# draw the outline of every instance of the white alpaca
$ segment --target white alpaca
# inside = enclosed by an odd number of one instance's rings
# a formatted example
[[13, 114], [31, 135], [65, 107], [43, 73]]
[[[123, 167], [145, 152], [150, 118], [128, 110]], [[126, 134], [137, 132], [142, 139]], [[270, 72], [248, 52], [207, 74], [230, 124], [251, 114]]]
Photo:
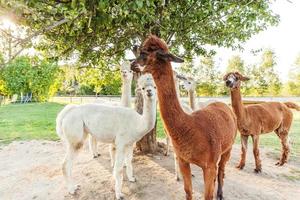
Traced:
[[195, 93], [196, 87], [196, 83], [193, 78], [189, 77], [188, 78], [184, 78], [180, 79], [183, 80], [183, 84], [182, 84], [184, 91], [185, 89], [188, 93], [190, 107], [195, 111], [196, 110], [205, 108], [205, 107], [214, 102], [217, 102], [214, 100], [210, 100], [203, 102], [198, 102], [196, 105], [195, 98], [196, 94]]
[[115, 182], [115, 194], [117, 199], [121, 199], [123, 195], [121, 191], [122, 187], [123, 173], [123, 167], [124, 161], [126, 166], [126, 173], [129, 181], [134, 182], [135, 180], [132, 169], [133, 144], [140, 139], [147, 133], [154, 128], [156, 115], [156, 92], [154, 82], [150, 74], [140, 76], [139, 85], [141, 87], [144, 100], [143, 115], [138, 114], [135, 110], [129, 108], [96, 104], [72, 105], [67, 105], [58, 115], [56, 121], [56, 130], [59, 136], [65, 141], [67, 149], [66, 156], [62, 166], [64, 176], [66, 181], [69, 193], [74, 194], [79, 186], [74, 184], [71, 178], [72, 163], [77, 151], [82, 145], [87, 135], [90, 134], [98, 140], [102, 142], [115, 144], [116, 148], [115, 162], [113, 170], [113, 175]]
[[[133, 73], [130, 67], [130, 62], [128, 61], [123, 61], [123, 62], [120, 67], [121, 76], [122, 82], [121, 95], [121, 99], [120, 103], [114, 103], [106, 101], [100, 100], [96, 100], [95, 103], [106, 104], [110, 105], [117, 106], [131, 107], [131, 87], [132, 83]], [[90, 151], [91, 151], [94, 158], [96, 158], [100, 156], [100, 154], [97, 150], [97, 142], [96, 138], [91, 135], [90, 134], [89, 141], [89, 145]], [[112, 143], [109, 148], [110, 150], [111, 166], [113, 166], [114, 162], [114, 158], [113, 156], [115, 151], [115, 147]]]

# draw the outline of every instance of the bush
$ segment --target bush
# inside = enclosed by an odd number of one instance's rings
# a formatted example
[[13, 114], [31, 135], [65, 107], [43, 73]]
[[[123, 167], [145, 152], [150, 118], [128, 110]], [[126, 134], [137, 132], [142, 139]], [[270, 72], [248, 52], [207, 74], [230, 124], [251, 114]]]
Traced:
[[56, 92], [59, 86], [59, 82], [57, 82], [58, 67], [55, 62], [51, 62], [47, 60], [41, 60], [36, 57], [32, 58], [24, 56], [17, 58], [9, 64], [5, 66], [2, 73], [3, 80], [8, 93], [10, 95], [23, 93], [24, 94], [32, 92], [34, 98], [38, 101], [45, 101], [52, 95]]

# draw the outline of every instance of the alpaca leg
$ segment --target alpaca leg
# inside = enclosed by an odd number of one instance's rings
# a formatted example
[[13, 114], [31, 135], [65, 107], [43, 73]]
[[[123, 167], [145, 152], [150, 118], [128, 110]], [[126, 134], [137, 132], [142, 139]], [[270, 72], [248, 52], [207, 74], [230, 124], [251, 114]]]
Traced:
[[242, 145], [241, 149], [242, 153], [241, 151], [241, 158], [240, 162], [236, 167], [239, 169], [243, 169], [245, 165], [246, 157], [248, 142], [248, 135], [241, 135], [241, 147]]
[[205, 195], [205, 200], [211, 200], [213, 199], [215, 183], [216, 178], [217, 174], [217, 171], [216, 166], [213, 166], [206, 168], [203, 170], [204, 174], [204, 184], [205, 190], [204, 197]]
[[226, 164], [230, 157], [231, 151], [231, 149], [228, 150], [228, 151], [224, 153], [221, 157], [221, 159], [219, 163], [218, 174], [218, 181], [217, 198], [219, 200], [221, 200], [225, 199], [223, 197], [223, 189], [222, 189], [224, 184], [225, 168]]
[[115, 162], [113, 171], [113, 175], [115, 182], [115, 192], [116, 198], [117, 200], [122, 199], [123, 199], [123, 195], [124, 196], [121, 191], [122, 190], [123, 174], [124, 157], [125, 153], [125, 147], [123, 146], [117, 146], [116, 153]]
[[[170, 147], [170, 139], [168, 135], [166, 134], [165, 134], [166, 136], [166, 142], [167, 148], [165, 154], [165, 156], [168, 156], [169, 155]], [[165, 133], [167, 132], [165, 130], [164, 129]]]
[[174, 160], [175, 166], [174, 164], [175, 168], [175, 178], [178, 182], [180, 179], [180, 172], [179, 168], [178, 159], [177, 155], [174, 153]]
[[178, 162], [181, 173], [183, 178], [184, 184], [184, 188], [186, 195], [186, 200], [191, 200], [192, 198], [192, 187], [191, 174], [190, 163], [187, 162], [180, 158], [178, 158]]
[[110, 144], [109, 149], [110, 156], [111, 162], [111, 167], [114, 167], [116, 150], [115, 144]]
[[132, 159], [133, 157], [133, 145], [130, 145], [130, 146], [126, 148], [126, 156], [125, 160], [126, 170], [127, 177], [130, 182], [136, 182], [136, 180], [134, 176], [133, 175]]
[[262, 169], [261, 165], [261, 161], [259, 155], [259, 135], [252, 135], [251, 138], [252, 136], [253, 146], [253, 153], [254, 155], [256, 168], [253, 170], [257, 173], [260, 173]]
[[277, 135], [280, 137], [282, 148], [282, 154], [280, 160], [275, 164], [281, 166], [285, 164], [286, 163], [287, 163], [289, 156], [290, 151], [289, 142], [288, 132], [287, 131], [283, 131]]
[[68, 191], [71, 194], [75, 194], [75, 193], [79, 186], [75, 184], [74, 184], [73, 180], [71, 176], [72, 170], [73, 160], [75, 156], [76, 152], [75, 152], [76, 150], [70, 145], [68, 145], [67, 151], [63, 164], [62, 169], [64, 178], [67, 185]]
[[89, 145], [90, 151], [92, 154], [94, 159], [95, 158], [96, 158], [100, 156], [100, 153], [97, 152], [97, 142], [96, 138], [91, 135], [89, 135]]

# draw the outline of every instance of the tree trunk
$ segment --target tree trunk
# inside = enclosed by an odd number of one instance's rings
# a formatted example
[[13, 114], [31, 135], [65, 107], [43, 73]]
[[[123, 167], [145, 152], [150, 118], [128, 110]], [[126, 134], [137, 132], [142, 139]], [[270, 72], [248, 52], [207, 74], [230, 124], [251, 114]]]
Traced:
[[[156, 138], [156, 126], [157, 120], [155, 123], [155, 127], [148, 133], [139, 141], [136, 143], [136, 147], [140, 152], [144, 154], [151, 153], [155, 153], [157, 150], [158, 146]], [[143, 97], [140, 89], [138, 89], [138, 85], [136, 91], [135, 105], [135, 109], [138, 113], [142, 114], [143, 110]], [[135, 75], [135, 80], [137, 80], [140, 75], [140, 73]]]

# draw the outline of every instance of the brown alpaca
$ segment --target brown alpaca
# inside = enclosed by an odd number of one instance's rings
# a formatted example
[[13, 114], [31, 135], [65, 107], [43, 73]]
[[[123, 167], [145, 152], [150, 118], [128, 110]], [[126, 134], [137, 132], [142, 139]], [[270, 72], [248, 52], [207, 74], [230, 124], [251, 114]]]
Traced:
[[143, 71], [152, 74], [157, 87], [160, 111], [165, 127], [172, 140], [173, 145], [178, 158], [180, 170], [183, 177], [184, 185], [184, 189], [186, 193], [186, 199], [192, 199], [192, 185], [190, 163], [194, 164], [202, 168], [204, 176], [205, 194], [205, 200], [209, 200], [213, 199], [215, 183], [216, 177], [218, 181], [218, 188], [217, 195], [218, 199], [223, 199], [223, 193], [222, 191], [225, 166], [230, 156], [231, 149], [237, 132], [236, 119], [234, 114], [226, 104], [218, 102], [212, 104], [201, 110], [189, 114], [185, 113], [180, 105], [176, 92], [171, 64], [170, 62], [183, 62], [183, 60], [169, 53], [167, 45], [162, 40], [155, 36], [149, 36], [143, 44], [139, 57], [131, 64], [133, 68], [139, 65], [143, 66]]
[[292, 111], [289, 108], [300, 110], [299, 106], [293, 103], [289, 102], [284, 103], [276, 102], [269, 102], [252, 105], [243, 106], [242, 102], [240, 88], [241, 81], [246, 81], [250, 79], [242, 75], [238, 72], [232, 72], [227, 74], [223, 78], [226, 84], [226, 86], [230, 88], [231, 92], [231, 100], [233, 109], [237, 117], [237, 123], [239, 131], [241, 134], [241, 140], [242, 150], [240, 163], [236, 167], [240, 169], [243, 169], [245, 165], [248, 137], [251, 136], [253, 141], [253, 152], [255, 160], [255, 166], [256, 164], [255, 172], [261, 172], [261, 161], [259, 157], [259, 135], [261, 134], [268, 133], [273, 131], [277, 134], [281, 141], [282, 147], [282, 154], [280, 160], [275, 164], [281, 166], [287, 162], [290, 150], [288, 140], [288, 135], [291, 124], [292, 123], [293, 115]]

